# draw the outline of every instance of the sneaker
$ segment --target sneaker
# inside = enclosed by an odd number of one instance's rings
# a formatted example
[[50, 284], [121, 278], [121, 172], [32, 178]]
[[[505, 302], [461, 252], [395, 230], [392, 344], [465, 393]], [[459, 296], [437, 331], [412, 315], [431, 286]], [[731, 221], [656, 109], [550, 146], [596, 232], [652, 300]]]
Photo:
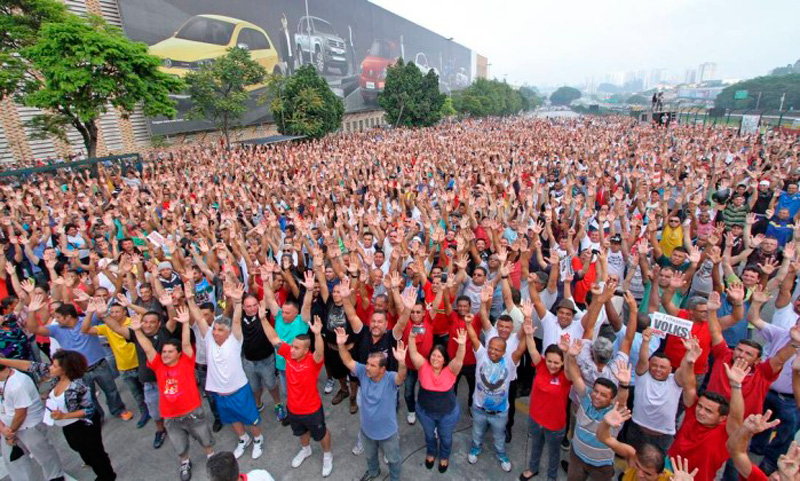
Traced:
[[240, 458], [244, 453], [247, 447], [251, 444], [252, 440], [250, 436], [246, 434], [245, 439], [239, 438], [235, 449], [233, 453], [236, 459]]
[[335, 396], [333, 397], [332, 402], [333, 405], [337, 405], [349, 397], [349, 392], [346, 390], [339, 390]]
[[148, 423], [151, 418], [149, 414], [147, 413], [141, 415], [136, 425], [137, 429], [141, 429], [142, 428]]
[[408, 425], [414, 425], [416, 421], [416, 416], [415, 412], [409, 412], [406, 417]]
[[167, 434], [165, 429], [164, 431], [156, 431], [154, 438], [153, 445], [154, 449], [158, 449], [163, 446]]
[[258, 405], [257, 404], [257, 408], [258, 412], [262, 412], [265, 406], [263, 402]]
[[331, 378], [332, 379], [327, 379], [325, 384], [324, 391], [325, 394], [329, 394], [333, 391], [335, 384], [334, 380]]
[[263, 444], [264, 439], [262, 435], [258, 438], [253, 438], [253, 447], [251, 455], [251, 458], [255, 460], [256, 459], [260, 458], [263, 452]]
[[371, 475], [368, 470], [365, 473], [360, 479], [360, 481], [371, 481], [379, 478], [380, 476], [380, 469], [376, 475]]
[[283, 420], [287, 418], [287, 412], [285, 407], [282, 403], [278, 403], [280, 404], [275, 405], [274, 410], [275, 415], [277, 420], [282, 422]]
[[352, 450], [352, 454], [357, 456], [363, 453], [364, 449], [363, 445], [359, 439], [356, 444], [353, 448]]
[[222, 430], [222, 425], [220, 419], [217, 418], [216, 417], [212, 426], [212, 430], [215, 434], [216, 433]]
[[292, 459], [291, 465], [293, 468], [297, 468], [303, 463], [305, 459], [311, 456], [312, 450], [310, 446], [306, 446], [301, 448], [297, 455]]
[[333, 467], [333, 461], [331, 453], [324, 453], [323, 458], [322, 477], [327, 477], [331, 474]]
[[133, 414], [131, 411], [125, 410], [117, 416], [119, 418], [125, 421], [129, 421], [129, 420], [133, 419]]
[[570, 447], [570, 440], [565, 437], [564, 437], [561, 442], [560, 445], [561, 449], [565, 451], [569, 451]]
[[192, 467], [191, 461], [188, 461], [181, 464], [179, 471], [180, 475], [180, 481], [188, 481], [191, 479], [192, 475], [191, 471]]
[[467, 459], [470, 464], [474, 464], [477, 462], [479, 454], [481, 453], [481, 449], [477, 447], [472, 447], [467, 457]]
[[511, 462], [505, 454], [501, 455], [496, 456], [501, 465], [501, 469], [506, 472], [510, 472], [512, 468]]

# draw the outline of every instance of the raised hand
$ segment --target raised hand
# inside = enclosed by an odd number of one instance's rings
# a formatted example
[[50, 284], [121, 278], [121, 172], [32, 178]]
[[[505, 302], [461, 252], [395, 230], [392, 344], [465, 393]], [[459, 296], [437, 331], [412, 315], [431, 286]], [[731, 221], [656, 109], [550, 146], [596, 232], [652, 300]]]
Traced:
[[528, 319], [532, 318], [533, 312], [533, 305], [531, 301], [529, 300], [524, 300], [522, 303], [522, 311], [524, 318]]
[[753, 291], [751, 295], [751, 303], [759, 304], [763, 304], [767, 302], [771, 295], [761, 284], [756, 284]]
[[31, 298], [28, 308], [29, 311], [36, 311], [44, 307], [44, 296], [41, 294], [34, 294]]
[[674, 289], [678, 289], [682, 288], [685, 282], [685, 278], [684, 273], [680, 272], [682, 273], [675, 272], [672, 277], [670, 281], [670, 286]]
[[315, 315], [314, 317], [313, 315], [313, 320], [309, 325], [310, 328], [312, 332], [316, 335], [320, 335], [323, 325], [321, 320], [319, 316]]
[[709, 311], [716, 311], [721, 308], [721, 300], [720, 295], [717, 291], [712, 291], [709, 295], [707, 303], [707, 307]]
[[139, 314], [135, 314], [137, 315], [132, 316], [130, 325], [129, 326], [132, 330], [137, 331], [141, 330], [142, 328], [142, 322], [141, 317]]
[[583, 341], [582, 339], [576, 339], [569, 348], [568, 351], [569, 355], [574, 357], [578, 355], [582, 349]]
[[313, 291], [315, 284], [315, 275], [313, 271], [309, 270], [304, 273], [304, 281], [302, 284], [306, 289], [308, 291]]
[[345, 345], [347, 342], [348, 336], [345, 329], [340, 327], [335, 328], [336, 337], [336, 341], [337, 345]]
[[771, 421], [769, 419], [772, 415], [772, 411], [768, 409], [764, 414], [752, 414], [745, 419], [742, 425], [742, 427], [748, 431], [753, 435], [770, 429], [771, 429], [781, 423], [780, 419], [776, 419]]
[[781, 481], [793, 481], [797, 479], [798, 474], [800, 471], [800, 445], [795, 441], [793, 441], [786, 454], [779, 456], [777, 464]]
[[[402, 340], [397, 341], [397, 346], [392, 349], [393, 354], [398, 363], [404, 363], [405, 361], [407, 351], [407, 347]], [[338, 343], [338, 336], [337, 341]]]
[[632, 374], [631, 368], [627, 361], [621, 359], [616, 361], [617, 369], [616, 377], [621, 384], [629, 385], [631, 380]]
[[457, 332], [456, 343], [460, 346], [462, 346], [466, 344], [467, 339], [467, 335], [466, 330], [462, 329], [458, 329]]
[[619, 403], [615, 402], [613, 409], [607, 412], [603, 419], [610, 427], [615, 428], [620, 428], [624, 422], [631, 418], [632, 415], [630, 410], [629, 410], [624, 406], [619, 406]]
[[403, 302], [404, 307], [409, 310], [413, 308], [417, 301], [418, 293], [415, 289], [411, 289], [404, 292], [402, 296]]
[[176, 309], [177, 315], [175, 319], [176, 321], [182, 324], [188, 323], [190, 320], [190, 316], [188, 308], [184, 307], [179, 307]]
[[751, 368], [745, 360], [741, 359], [737, 359], [732, 366], [728, 364], [724, 364], [725, 371], [730, 383], [742, 384], [748, 373], [750, 372]]
[[736, 282], [731, 284], [727, 290], [727, 296], [729, 301], [740, 302], [744, 300], [745, 290], [743, 284], [738, 282]]
[[558, 346], [562, 351], [562, 352], [566, 353], [569, 351], [570, 345], [570, 337], [568, 333], [565, 333], [560, 336]]
[[158, 298], [159, 303], [165, 308], [172, 305], [173, 303], [171, 295], [167, 292], [163, 292]]
[[534, 327], [531, 322], [524, 322], [522, 326], [523, 331], [527, 337], [533, 337], [537, 329], [535, 325]]
[[673, 467], [673, 474], [670, 481], [693, 481], [695, 476], [700, 468], [696, 468], [690, 472], [688, 460], [678, 456], [677, 460], [671, 456], [670, 460]]

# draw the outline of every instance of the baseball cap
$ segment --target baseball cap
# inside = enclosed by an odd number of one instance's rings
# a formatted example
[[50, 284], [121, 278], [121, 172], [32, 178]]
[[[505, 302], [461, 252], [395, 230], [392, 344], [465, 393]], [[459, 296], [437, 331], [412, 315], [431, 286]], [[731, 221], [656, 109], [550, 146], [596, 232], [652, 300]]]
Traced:
[[158, 270], [169, 269], [173, 269], [173, 268], [172, 264], [168, 261], [162, 261], [157, 265]]

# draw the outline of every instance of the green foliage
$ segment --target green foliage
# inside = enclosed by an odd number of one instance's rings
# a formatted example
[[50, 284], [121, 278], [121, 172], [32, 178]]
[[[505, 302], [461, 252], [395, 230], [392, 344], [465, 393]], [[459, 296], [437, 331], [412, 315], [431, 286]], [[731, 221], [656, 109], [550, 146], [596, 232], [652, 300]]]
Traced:
[[519, 88], [519, 92], [523, 99], [523, 110], [533, 110], [542, 105], [543, 99], [535, 87], [531, 87], [527, 85], [523, 85], [523, 86]]
[[[761, 92], [760, 109], [776, 109], [780, 108], [782, 94], [786, 94], [784, 108], [793, 107], [800, 108], [800, 73], [793, 74], [764, 76], [736, 83], [723, 89], [715, 99], [715, 107], [725, 109], [753, 109], [756, 105], [759, 92]], [[746, 99], [734, 99], [735, 91], [746, 90], [750, 93]]]
[[378, 104], [384, 109], [386, 121], [395, 126], [418, 127], [433, 126], [443, 117], [441, 111], [445, 101], [445, 95], [439, 93], [439, 79], [437, 74], [431, 69], [424, 76], [420, 69], [412, 62], [405, 64], [402, 59], [398, 59], [397, 63], [388, 68], [384, 91], [378, 95]]
[[636, 105], [649, 105], [651, 102], [651, 100], [644, 96], [635, 94], [627, 98], [626, 103]]
[[185, 78], [193, 105], [187, 116], [194, 119], [207, 119], [213, 121], [222, 132], [228, 144], [230, 129], [248, 110], [247, 101], [251, 98], [247, 88], [263, 83], [267, 74], [266, 70], [252, 59], [249, 51], [233, 46], [225, 55], [218, 58], [211, 64], [205, 63], [199, 71], [189, 73]]
[[320, 77], [313, 65], [304, 65], [289, 77], [282, 78], [275, 86], [276, 94], [270, 105], [272, 114], [280, 133], [286, 135], [299, 135], [311, 138], [320, 138], [330, 132], [337, 130], [341, 125], [344, 109], [343, 101], [333, 93], [324, 78]]
[[512, 115], [518, 113], [526, 107], [530, 108], [530, 104], [520, 91], [514, 89], [505, 82], [478, 78], [472, 85], [461, 91], [453, 94], [453, 100], [454, 106], [459, 113], [475, 117]]
[[551, 103], [558, 105], [569, 105], [573, 101], [579, 99], [581, 96], [581, 92], [574, 88], [565, 86], [559, 88], [551, 94], [550, 99]]
[[81, 135], [90, 158], [95, 155], [98, 133], [95, 121], [111, 107], [119, 110], [123, 116], [132, 112], [138, 105], [142, 106], [145, 114], [150, 116], [159, 115], [171, 116], [175, 114], [174, 102], [169, 98], [169, 93], [179, 91], [182, 85], [181, 81], [158, 70], [160, 62], [158, 58], [148, 54], [146, 44], [129, 41], [118, 28], [109, 26], [98, 17], [91, 16], [86, 19], [68, 13], [60, 22], [47, 23], [42, 26], [34, 43], [17, 51], [29, 73], [27, 82], [16, 86], [15, 93], [17, 100], [25, 105], [46, 110], [45, 118], [34, 120], [33, 125], [42, 131], [64, 138], [66, 125], [72, 125]]
[[444, 100], [444, 102], [440, 111], [442, 118], [450, 117], [458, 114], [453, 105], [453, 101], [451, 97], [447, 96]]

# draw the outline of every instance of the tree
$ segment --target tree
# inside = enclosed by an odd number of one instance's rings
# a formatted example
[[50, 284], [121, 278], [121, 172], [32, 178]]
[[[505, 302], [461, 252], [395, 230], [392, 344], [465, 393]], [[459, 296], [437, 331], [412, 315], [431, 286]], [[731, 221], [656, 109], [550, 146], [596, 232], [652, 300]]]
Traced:
[[543, 100], [536, 88], [525, 85], [519, 88], [519, 92], [523, 99], [525, 103], [522, 110], [533, 110], [540, 106], [543, 102]]
[[33, 76], [30, 70], [30, 65], [19, 53], [21, 49], [32, 46], [38, 39], [40, 30], [43, 24], [62, 21], [68, 13], [64, 4], [55, 0], [0, 0], [0, 63], [3, 67], [0, 71], [0, 99], [25, 88], [36, 88], [30, 82]]
[[233, 46], [224, 56], [219, 57], [212, 63], [205, 63], [199, 71], [189, 73], [185, 78], [193, 105], [188, 114], [188, 118], [212, 120], [220, 130], [221, 129], [228, 145], [230, 128], [237, 123], [248, 109], [247, 102], [251, 98], [247, 88], [262, 84], [267, 74], [266, 70], [251, 58], [250, 51]]
[[424, 76], [419, 67], [412, 62], [405, 64], [402, 58], [388, 68], [386, 78], [384, 90], [378, 95], [378, 104], [384, 109], [387, 122], [396, 126], [418, 127], [431, 126], [437, 123], [442, 117], [441, 110], [447, 97], [439, 92], [439, 76], [431, 69]]
[[652, 101], [646, 97], [642, 95], [635, 94], [627, 98], [626, 103], [634, 105], [649, 105]]
[[180, 90], [183, 84], [179, 79], [159, 71], [160, 59], [148, 54], [146, 45], [128, 40], [118, 28], [110, 26], [97, 16], [83, 18], [67, 13], [61, 21], [43, 24], [34, 43], [16, 51], [29, 74], [24, 82], [15, 86], [15, 98], [26, 106], [44, 109], [45, 113], [34, 118], [31, 123], [40, 135], [53, 135], [65, 141], [68, 127], [74, 127], [82, 137], [89, 158], [95, 156], [98, 137], [97, 119], [110, 108], [116, 108], [124, 118], [140, 105], [146, 115], [174, 116], [176, 111], [169, 94]]
[[312, 65], [304, 65], [295, 71], [293, 75], [281, 78], [275, 88], [276, 94], [270, 105], [271, 111], [280, 133], [286, 135], [298, 135], [313, 138], [320, 138], [330, 132], [337, 130], [341, 125], [344, 109], [342, 99], [338, 97], [332, 92], [325, 79], [320, 76]]
[[444, 100], [444, 102], [440, 111], [442, 118], [450, 117], [458, 114], [453, 105], [453, 101], [451, 97], [447, 96]]
[[[793, 74], [763, 76], [747, 80], [728, 86], [719, 93], [715, 99], [715, 107], [723, 109], [754, 109], [758, 103], [759, 109], [779, 109], [781, 105], [781, 97], [785, 94], [783, 105], [784, 109], [791, 107], [800, 108], [800, 73]], [[734, 99], [735, 93], [742, 90], [748, 90], [748, 96], [744, 99]], [[761, 95], [760, 103], [758, 100], [759, 91]]]
[[453, 94], [453, 103], [457, 111], [462, 114], [477, 117], [514, 115], [530, 105], [520, 91], [514, 89], [505, 82], [483, 79], [479, 78], [467, 88]]
[[559, 105], [568, 105], [573, 101], [579, 99], [581, 95], [580, 91], [574, 88], [565, 86], [559, 88], [550, 96], [550, 100], [552, 104]]

